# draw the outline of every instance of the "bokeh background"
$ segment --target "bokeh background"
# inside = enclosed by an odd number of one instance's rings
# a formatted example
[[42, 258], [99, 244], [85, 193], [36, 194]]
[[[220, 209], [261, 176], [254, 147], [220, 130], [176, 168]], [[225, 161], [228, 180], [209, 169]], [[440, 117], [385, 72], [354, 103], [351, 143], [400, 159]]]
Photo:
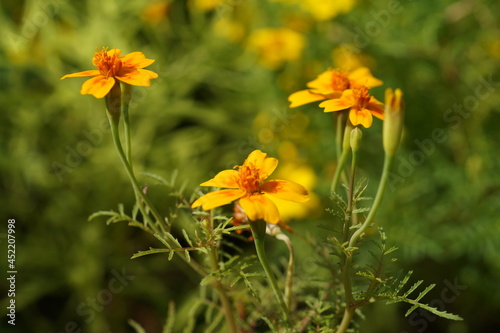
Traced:
[[[110, 332], [133, 332], [126, 320], [134, 319], [151, 332], [160, 332], [170, 305], [175, 302], [179, 317], [189, 311], [189, 300], [197, 295], [199, 280], [178, 261], [169, 262], [162, 254], [131, 260], [132, 253], [158, 245], [155, 239], [122, 223], [107, 226], [104, 219], [87, 220], [94, 211], [117, 209], [120, 202], [129, 210], [134, 198], [112, 144], [102, 100], [78, 94], [84, 79], [59, 80], [63, 75], [92, 68], [91, 59], [96, 47], [118, 47], [125, 53], [140, 51], [156, 61], [150, 68], [160, 74], [151, 87], [134, 90], [131, 108], [135, 168], [172, 179], [190, 198], [198, 185], [216, 172], [240, 164], [252, 149], [260, 149], [281, 160], [276, 176], [291, 179], [308, 186], [315, 194], [309, 206], [293, 211], [288, 218], [296, 234], [321, 233], [317, 226], [330, 222], [328, 188], [335, 165], [333, 119], [314, 104], [290, 110], [286, 98], [329, 67], [352, 68], [367, 65], [385, 84], [371, 91], [382, 101], [385, 87], [399, 87], [404, 91], [407, 112], [404, 139], [377, 223], [385, 228], [390, 243], [398, 245], [399, 268], [415, 270], [414, 277], [437, 285], [425, 299], [433, 305], [464, 317], [464, 322], [451, 322], [422, 314], [404, 319], [405, 305], [382, 305], [364, 308], [363, 332], [497, 332], [500, 325], [500, 157], [498, 146], [500, 139], [500, 26], [498, 1], [321, 0], [178, 0], [132, 1], [3, 0], [0, 5], [0, 112], [1, 222], [0, 324], [1, 332]], [[16, 327], [6, 324], [6, 224], [8, 218], [16, 218], [17, 262]], [[364, 134], [359, 173], [370, 179], [369, 193], [375, 192], [382, 162], [381, 123], [377, 121]], [[299, 267], [310, 267], [308, 247], [299, 248]], [[158, 193], [154, 199], [164, 212], [169, 212], [169, 200]], [[275, 261], [286, 252], [278, 244], [270, 254]], [[141, 181], [154, 192], [155, 182], [142, 176]], [[182, 332], [185, 327], [176, 326], [173, 332]], [[121, 284], [112, 285], [121, 275]]]

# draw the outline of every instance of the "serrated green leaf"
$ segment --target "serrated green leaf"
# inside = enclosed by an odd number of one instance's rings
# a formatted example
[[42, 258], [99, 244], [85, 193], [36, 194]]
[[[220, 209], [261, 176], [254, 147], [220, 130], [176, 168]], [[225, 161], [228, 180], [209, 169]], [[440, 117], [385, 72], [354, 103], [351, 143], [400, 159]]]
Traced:
[[131, 257], [131, 259], [135, 259], [146, 255], [164, 253], [173, 253], [173, 251], [169, 249], [156, 249], [150, 248], [150, 250], [144, 251], [140, 251], [135, 254]]
[[370, 211], [370, 207], [359, 207], [361, 208], [357, 208], [353, 210], [352, 211], [353, 214], [358, 214]]
[[422, 298], [430, 291], [435, 287], [435, 284], [432, 284], [430, 285], [425, 289], [421, 292], [420, 292], [418, 296], [415, 300], [415, 301], [419, 301]]
[[423, 280], [420, 280], [418, 281], [412, 285], [412, 286], [407, 292], [406, 291], [402, 297], [406, 298], [419, 286], [423, 283]]
[[183, 235], [185, 239], [192, 248], [194, 246], [189, 236], [184, 228], [182, 230]]
[[[419, 307], [424, 309], [436, 315], [446, 319], [460, 321], [464, 319], [459, 316], [445, 311], [441, 311], [437, 309], [426, 304], [419, 303], [417, 302], [406, 313], [405, 316], [406, 317], [410, 314], [417, 308]], [[412, 302], [414, 301], [410, 300], [406, 300], [407, 303], [413, 304]]]

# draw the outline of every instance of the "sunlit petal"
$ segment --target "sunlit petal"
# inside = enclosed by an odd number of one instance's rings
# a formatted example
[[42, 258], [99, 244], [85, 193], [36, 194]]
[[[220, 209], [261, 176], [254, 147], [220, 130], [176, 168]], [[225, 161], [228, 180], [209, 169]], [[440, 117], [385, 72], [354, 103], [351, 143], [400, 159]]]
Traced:
[[61, 80], [66, 78], [75, 77], [83, 77], [96, 76], [100, 75], [100, 74], [99, 70], [87, 70], [89, 71], [84, 71], [76, 73], [70, 74], [68, 74], [62, 77]]
[[147, 59], [144, 54], [145, 53], [139, 52], [132, 52], [120, 58], [122, 62], [124, 67], [135, 68], [143, 68], [148, 66], [155, 62], [155, 60], [151, 59]]
[[204, 210], [208, 210], [227, 204], [240, 198], [246, 194], [242, 191], [238, 189], [236, 190], [223, 190], [211, 192], [206, 194], [195, 201], [190, 207], [195, 208], [201, 206]]
[[237, 181], [239, 173], [235, 170], [226, 170], [219, 172], [214, 178], [199, 185], [202, 186], [208, 186], [226, 188], [238, 188], [238, 184]]
[[322, 102], [319, 106], [323, 108], [324, 108], [324, 112], [330, 112], [344, 110], [353, 106], [353, 101], [349, 99], [332, 99], [334, 100], [329, 100]]
[[373, 120], [372, 114], [371, 114], [369, 110], [365, 109], [357, 110], [351, 109], [350, 113], [349, 114], [349, 118], [351, 122], [354, 126], [361, 125], [367, 128], [371, 127]]
[[308, 193], [307, 189], [300, 185], [294, 182], [285, 180], [271, 180], [263, 183], [260, 188], [262, 192], [263, 192], [281, 199], [293, 201], [298, 202], [305, 202], [309, 200]]
[[150, 79], [157, 77], [157, 74], [151, 71], [142, 69], [122, 69], [116, 76], [117, 79], [128, 84], [136, 86], [151, 86]]
[[304, 90], [293, 93], [289, 96], [288, 101], [291, 103], [290, 106], [292, 108], [296, 107], [313, 102], [325, 99], [325, 96], [311, 93], [309, 90]]
[[249, 220], [254, 221], [261, 219], [264, 219], [267, 223], [278, 224], [280, 220], [279, 212], [275, 204], [269, 199], [262, 195], [255, 195], [241, 198], [239, 202], [242, 208], [248, 216]]
[[103, 76], [97, 76], [90, 79], [85, 82], [82, 86], [80, 93], [83, 94], [90, 94], [97, 98], [102, 98], [107, 95], [115, 83], [114, 78], [110, 77], [107, 78]]
[[382, 81], [373, 77], [369, 69], [365, 67], [361, 67], [349, 73], [348, 77], [351, 82], [355, 85], [363, 85], [370, 88], [382, 85], [383, 83]]

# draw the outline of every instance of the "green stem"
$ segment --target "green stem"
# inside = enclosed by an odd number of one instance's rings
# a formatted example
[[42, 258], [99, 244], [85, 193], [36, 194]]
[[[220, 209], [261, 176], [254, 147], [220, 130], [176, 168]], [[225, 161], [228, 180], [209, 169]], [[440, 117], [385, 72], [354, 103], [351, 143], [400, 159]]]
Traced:
[[341, 323], [336, 332], [337, 333], [342, 333], [346, 332], [346, 331], [349, 326], [355, 311], [355, 309], [354, 308], [346, 307]]
[[[214, 286], [219, 296], [226, 319], [228, 329], [230, 333], [237, 333], [238, 331], [235, 320], [231, 302], [225, 291], [223, 285], [219, 282], [215, 280]], [[217, 245], [214, 240], [215, 243], [211, 244], [210, 259], [213, 274], [219, 270], [218, 256], [217, 249]], [[210, 227], [209, 234], [211, 235], [213, 234], [214, 226], [214, 221], [213, 216], [211, 210], [209, 229]]]
[[372, 223], [373, 219], [381, 204], [386, 187], [389, 178], [390, 172], [394, 159], [394, 155], [385, 155], [383, 170], [381, 178], [377, 192], [375, 197], [374, 202], [366, 219], [358, 230], [352, 236], [349, 243], [349, 247], [354, 247], [361, 236], [371, 223]]
[[286, 244], [290, 254], [289, 260], [287, 268], [285, 288], [284, 299], [285, 297], [285, 304], [290, 311], [292, 304], [292, 298], [293, 294], [292, 292], [293, 286], [294, 268], [295, 258], [292, 244], [289, 237], [284, 234], [280, 232], [276, 236], [276, 238], [282, 240]]
[[333, 178], [330, 190], [331, 194], [335, 192], [339, 182], [345, 163], [346, 162], [349, 155], [350, 149], [344, 149], [338, 161], [337, 167]]
[[288, 309], [284, 301], [283, 296], [280, 291], [276, 280], [269, 265], [265, 251], [264, 245], [264, 241], [266, 233], [266, 222], [262, 220], [258, 220], [256, 221], [251, 221], [250, 224], [252, 232], [254, 238], [254, 242], [257, 254], [263, 268], [268, 279], [270, 283], [274, 293], [284, 313], [287, 322], [290, 326], [291, 323]]
[[[135, 192], [146, 205], [150, 210], [158, 223], [162, 223], [164, 220], [153, 205], [149, 199], [144, 193], [138, 183], [135, 177], [132, 169], [126, 158], [119, 136], [119, 130], [118, 126], [119, 122], [115, 118], [109, 117], [110, 124], [113, 140], [121, 161], [126, 170], [127, 174]], [[158, 233], [156, 225], [152, 224], [151, 227], [154, 231]]]
[[127, 160], [130, 164], [131, 169], [133, 170], [133, 167], [131, 158], [132, 154], [131, 145], [131, 140], [129, 114], [129, 105], [131, 97], [131, 92], [132, 86], [128, 84], [122, 84], [122, 93], [121, 108], [121, 112], [123, 116], [124, 122], [124, 132], [125, 148]]
[[[380, 206], [386, 187], [389, 177], [391, 167], [394, 160], [394, 155], [385, 155], [384, 164], [381, 178], [374, 202], [366, 219], [361, 226], [350, 238], [348, 246], [351, 249], [355, 247], [360, 237], [372, 222], [375, 215]], [[350, 271], [352, 263], [352, 253], [349, 251], [343, 264], [342, 278], [346, 295], [346, 307], [343, 319], [336, 333], [343, 333], [347, 330], [355, 310], [356, 306], [353, 299], [350, 275]]]
[[337, 160], [341, 160], [340, 159], [342, 148], [342, 141], [344, 133], [345, 124], [344, 117], [345, 113], [343, 112], [335, 112], [336, 128], [335, 136], [336, 140], [336, 150]]

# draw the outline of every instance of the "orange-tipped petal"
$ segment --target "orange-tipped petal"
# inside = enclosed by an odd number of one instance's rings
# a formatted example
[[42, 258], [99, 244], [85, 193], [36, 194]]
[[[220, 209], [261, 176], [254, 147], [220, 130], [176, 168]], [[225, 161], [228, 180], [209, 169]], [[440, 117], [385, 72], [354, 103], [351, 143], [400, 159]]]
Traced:
[[208, 210], [212, 209], [216, 207], [222, 206], [238, 199], [244, 196], [245, 192], [238, 189], [236, 190], [223, 190], [211, 192], [206, 194], [195, 201], [190, 207], [195, 208], [201, 206], [204, 210]]
[[147, 59], [143, 53], [141, 52], [132, 52], [120, 58], [124, 67], [133, 68], [143, 68], [148, 66], [155, 62], [155, 60], [151, 59]]
[[219, 172], [214, 178], [199, 185], [202, 186], [207, 186], [227, 188], [238, 188], [238, 184], [237, 181], [239, 172], [235, 170], [226, 170]]
[[115, 83], [114, 78], [110, 77], [106, 78], [103, 76], [97, 76], [90, 79], [85, 82], [82, 86], [80, 93], [83, 94], [90, 94], [97, 98], [102, 98], [107, 95]]
[[351, 82], [355, 85], [363, 85], [370, 88], [373, 87], [379, 86], [383, 84], [383, 81], [380, 80], [372, 76], [372, 75], [369, 69], [365, 67], [361, 67], [349, 73], [348, 77]]
[[324, 112], [331, 112], [344, 110], [349, 108], [353, 106], [353, 102], [351, 100], [341, 99], [336, 99], [332, 100], [328, 100], [323, 102], [318, 106], [324, 108]]
[[300, 185], [294, 182], [285, 180], [271, 180], [263, 183], [260, 187], [261, 191], [278, 198], [291, 201], [298, 202], [305, 202], [309, 200], [308, 193], [307, 189]]
[[367, 106], [367, 108], [372, 114], [374, 116], [382, 120], [384, 120], [384, 105], [381, 103], [374, 103], [370, 102]]
[[262, 195], [255, 195], [241, 198], [239, 202], [242, 208], [246, 213], [249, 220], [254, 221], [261, 219], [264, 219], [267, 223], [277, 224], [280, 222], [280, 218], [278, 209], [274, 202]]
[[290, 95], [288, 99], [289, 102], [291, 103], [290, 106], [292, 108], [317, 101], [325, 99], [325, 96], [311, 93], [309, 90], [301, 90]]
[[76, 73], [70, 74], [68, 74], [62, 77], [61, 80], [66, 78], [73, 77], [83, 77], [96, 76], [100, 75], [100, 74], [99, 70], [87, 70], [89, 71], [84, 71]]
[[117, 79], [128, 84], [136, 86], [151, 86], [150, 79], [158, 77], [158, 75], [151, 71], [143, 69], [122, 69], [116, 76]]
[[372, 114], [371, 114], [369, 110], [366, 109], [358, 110], [351, 109], [350, 113], [349, 114], [349, 118], [351, 122], [354, 126], [361, 125], [367, 128], [371, 127], [373, 120]]

